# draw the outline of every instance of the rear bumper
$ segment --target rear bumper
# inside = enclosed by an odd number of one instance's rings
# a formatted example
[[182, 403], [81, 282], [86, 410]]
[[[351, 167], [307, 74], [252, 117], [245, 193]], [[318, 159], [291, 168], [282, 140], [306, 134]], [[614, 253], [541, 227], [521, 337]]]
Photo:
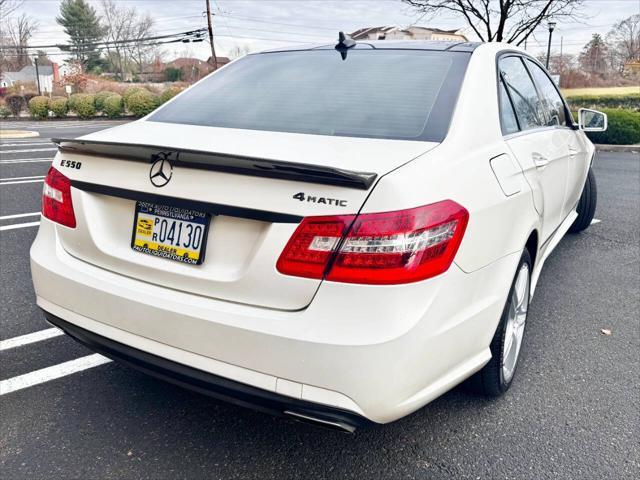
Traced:
[[276, 415], [282, 415], [326, 427], [352, 433], [355, 429], [373, 424], [368, 419], [349, 411], [333, 407], [305, 401], [289, 397], [241, 383], [159, 357], [99, 335], [75, 325], [44, 311], [47, 321], [60, 329], [80, 343], [105, 356], [157, 378], [229, 403]]
[[[31, 270], [38, 305], [45, 311], [69, 324], [135, 350], [248, 387], [253, 392], [261, 390], [260, 398], [287, 398], [286, 404], [304, 405], [307, 412], [350, 412], [344, 421], [362, 417], [377, 423], [387, 423], [411, 413], [445, 392], [481, 368], [490, 358], [489, 345], [501, 313], [520, 253], [509, 255], [478, 271], [467, 274], [454, 265], [444, 274], [424, 282], [399, 286], [367, 286], [324, 282], [309, 307], [299, 311], [277, 311], [217, 300], [163, 287], [131, 278], [91, 265], [72, 256], [62, 248], [53, 223], [43, 218], [31, 252]], [[270, 411], [283, 412], [282, 405]]]

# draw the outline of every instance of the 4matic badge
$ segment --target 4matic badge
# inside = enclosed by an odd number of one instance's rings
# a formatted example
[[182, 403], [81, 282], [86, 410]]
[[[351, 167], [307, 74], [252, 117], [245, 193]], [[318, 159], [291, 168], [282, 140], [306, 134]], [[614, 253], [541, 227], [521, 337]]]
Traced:
[[295, 199], [301, 201], [311, 202], [313, 203], [331, 205], [346, 207], [347, 205], [347, 200], [342, 200], [333, 198], [316, 196], [312, 195], [305, 194], [304, 192], [300, 192], [292, 196]]

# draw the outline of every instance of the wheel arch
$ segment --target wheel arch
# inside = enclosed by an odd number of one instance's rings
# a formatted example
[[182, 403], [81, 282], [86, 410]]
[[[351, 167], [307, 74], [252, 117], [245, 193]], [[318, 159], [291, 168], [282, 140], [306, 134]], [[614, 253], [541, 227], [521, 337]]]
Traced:
[[539, 247], [539, 235], [538, 231], [535, 227], [530, 233], [525, 243], [525, 247], [529, 252], [531, 259], [532, 266], [531, 264], [532, 269], [535, 268], [538, 255]]

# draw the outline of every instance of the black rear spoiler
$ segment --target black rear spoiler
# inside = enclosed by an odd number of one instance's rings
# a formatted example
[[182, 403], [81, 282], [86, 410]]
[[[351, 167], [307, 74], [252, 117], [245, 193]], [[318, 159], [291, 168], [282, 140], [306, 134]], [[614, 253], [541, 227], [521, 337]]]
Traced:
[[166, 158], [173, 166], [281, 179], [340, 186], [365, 190], [369, 189], [377, 177], [376, 173], [352, 171], [315, 165], [289, 162], [187, 149], [148, 145], [74, 139], [55, 138], [51, 141], [58, 145], [61, 152], [79, 153], [147, 163], [152, 163], [159, 159]]

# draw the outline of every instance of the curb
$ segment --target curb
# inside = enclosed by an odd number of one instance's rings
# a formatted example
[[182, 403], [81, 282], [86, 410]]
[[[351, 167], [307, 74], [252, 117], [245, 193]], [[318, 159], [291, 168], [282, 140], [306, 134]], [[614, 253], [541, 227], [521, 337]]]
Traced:
[[77, 116], [53, 117], [49, 117], [45, 119], [40, 119], [29, 116], [12, 117], [14, 116], [3, 119], [1, 121], [19, 123], [26, 122], [50, 123], [70, 121], [79, 121], [77, 122], [100, 120], [110, 121], [133, 120], [142, 117], [135, 117], [131, 115], [112, 118], [102, 115], [97, 115], [87, 118], [80, 118]]
[[595, 146], [598, 151], [609, 152], [634, 152], [632, 153], [640, 152], [640, 145], [616, 145], [596, 144]]
[[39, 133], [35, 131], [17, 130], [0, 130], [0, 139], [9, 139], [26, 138], [39, 137]]

